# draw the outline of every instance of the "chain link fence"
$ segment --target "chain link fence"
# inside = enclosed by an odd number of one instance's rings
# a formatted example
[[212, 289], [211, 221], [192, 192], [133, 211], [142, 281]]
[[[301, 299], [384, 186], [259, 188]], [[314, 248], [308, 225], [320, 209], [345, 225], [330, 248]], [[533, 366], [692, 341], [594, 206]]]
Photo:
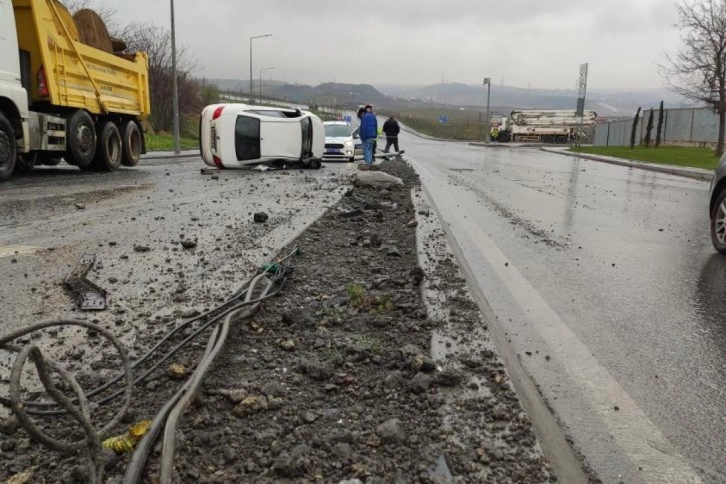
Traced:
[[[679, 108], [665, 110], [662, 134], [662, 145], [714, 148], [717, 142], [719, 121], [718, 116], [709, 108]], [[633, 119], [600, 124], [596, 125], [593, 142], [594, 146], [630, 146]], [[642, 145], [647, 131], [647, 125], [651, 110], [645, 110], [641, 114], [636, 130], [636, 145]], [[654, 123], [651, 135], [652, 144], [656, 138], [659, 113], [657, 107], [654, 111]]]

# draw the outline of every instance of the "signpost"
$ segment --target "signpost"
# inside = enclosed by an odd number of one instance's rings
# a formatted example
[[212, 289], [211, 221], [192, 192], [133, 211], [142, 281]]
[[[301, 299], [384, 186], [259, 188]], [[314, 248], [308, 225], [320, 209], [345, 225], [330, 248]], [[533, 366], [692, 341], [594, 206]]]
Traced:
[[485, 118], [486, 123], [485, 127], [486, 131], [485, 133], [486, 137], [485, 138], [487, 143], [491, 141], [491, 130], [490, 126], [491, 122], [490, 117], [490, 100], [491, 82], [491, 78], [485, 78], [482, 84], [487, 86], [487, 101], [486, 116], [486, 120]]
[[578, 82], [578, 94], [576, 110], [576, 117], [578, 130], [575, 141], [577, 147], [579, 148], [582, 131], [582, 127], [585, 105], [589, 64], [585, 63], [580, 65], [580, 70]]

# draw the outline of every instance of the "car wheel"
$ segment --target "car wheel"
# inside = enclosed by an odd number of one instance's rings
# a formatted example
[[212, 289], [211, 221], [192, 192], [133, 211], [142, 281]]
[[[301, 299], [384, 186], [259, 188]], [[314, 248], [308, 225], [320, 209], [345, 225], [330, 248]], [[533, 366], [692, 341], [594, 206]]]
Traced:
[[349, 160], [349, 162], [353, 163], [354, 161], [355, 163], [355, 157], [350, 157]]
[[711, 219], [710, 229], [712, 242], [715, 249], [719, 252], [726, 255], [726, 188], [720, 192], [716, 201]]
[[16, 160], [16, 148], [14, 131], [12, 126], [5, 116], [0, 112], [0, 181], [6, 180], [10, 178], [14, 172]]
[[320, 169], [322, 165], [321, 161], [318, 159], [312, 159], [311, 161], [310, 159], [310, 163], [309, 167], [312, 169]]

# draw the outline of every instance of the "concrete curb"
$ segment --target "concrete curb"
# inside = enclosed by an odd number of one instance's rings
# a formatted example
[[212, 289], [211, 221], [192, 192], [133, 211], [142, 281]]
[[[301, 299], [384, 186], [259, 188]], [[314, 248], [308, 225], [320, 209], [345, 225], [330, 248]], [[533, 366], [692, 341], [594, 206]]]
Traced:
[[675, 167], [671, 166], [634, 161], [611, 157], [571, 152], [563, 149], [543, 148], [539, 149], [545, 152], [572, 157], [577, 157], [588, 160], [651, 171], [705, 181], [711, 181], [714, 175], [711, 171], [702, 169], [694, 168]]
[[146, 154], [141, 157], [142, 160], [155, 160], [176, 159], [191, 158], [201, 156], [198, 150], [193, 151], [185, 151], [178, 154], [171, 153], [167, 152], [150, 152]]
[[474, 147], [493, 148], [539, 148], [547, 146], [540, 143], [501, 143], [493, 142], [489, 143], [475, 142], [469, 142], [469, 145]]

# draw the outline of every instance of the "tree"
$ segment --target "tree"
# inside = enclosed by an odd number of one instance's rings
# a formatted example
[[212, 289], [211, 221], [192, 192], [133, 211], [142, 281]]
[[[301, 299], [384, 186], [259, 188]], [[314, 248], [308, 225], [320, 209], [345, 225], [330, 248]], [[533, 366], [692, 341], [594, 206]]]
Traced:
[[632, 149], [634, 149], [635, 145], [637, 129], [638, 124], [640, 115], [642, 108], [639, 107], [635, 116], [633, 123], [631, 132], [630, 147]]
[[680, 0], [676, 6], [679, 19], [678, 26], [682, 32], [683, 47], [675, 53], [666, 56], [666, 64], [661, 67], [663, 74], [673, 91], [687, 98], [704, 103], [712, 108], [719, 117], [719, 131], [716, 155], [721, 156], [724, 151], [724, 142], [726, 138], [726, 0]]
[[116, 9], [107, 5], [99, 5], [97, 1], [91, 0], [61, 0], [65, 7], [73, 14], [77, 13], [79, 10], [88, 9], [94, 10], [101, 18], [104, 22], [110, 34], [113, 36], [118, 32], [119, 26], [115, 18], [117, 13]]
[[[124, 39], [128, 45], [127, 52], [146, 52], [149, 59], [149, 86], [152, 110], [151, 117], [151, 124], [156, 131], [169, 131], [173, 125], [173, 82], [171, 36], [169, 29], [145, 23], [134, 23], [125, 27], [120, 33], [120, 38]], [[198, 113], [201, 100], [199, 93], [199, 84], [192, 79], [192, 73], [197, 70], [197, 63], [189, 54], [185, 46], [178, 46], [177, 51], [177, 74], [179, 94], [179, 109], [180, 115]]]
[[655, 145], [656, 148], [660, 147], [662, 140], [664, 120], [665, 116], [664, 107], [664, 103], [662, 100], [660, 103], [658, 123], [657, 126], [656, 140]]
[[654, 110], [651, 108], [647, 125], [644, 141], [646, 147], [650, 147], [651, 143], [652, 135], [652, 131], [654, 127]]

